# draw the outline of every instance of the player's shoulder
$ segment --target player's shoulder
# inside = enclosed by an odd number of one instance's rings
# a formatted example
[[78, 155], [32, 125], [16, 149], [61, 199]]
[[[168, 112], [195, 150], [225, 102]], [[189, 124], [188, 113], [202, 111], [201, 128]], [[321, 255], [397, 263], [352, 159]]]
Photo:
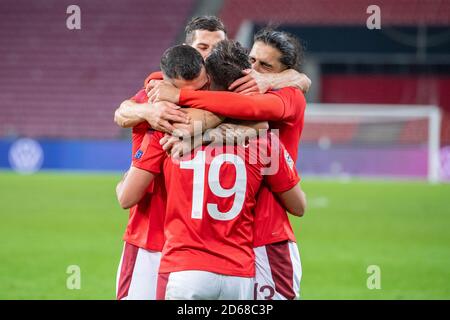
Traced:
[[278, 95], [283, 102], [285, 107], [285, 111], [283, 117], [284, 121], [289, 121], [300, 122], [303, 117], [304, 112], [306, 107], [306, 101], [305, 97], [303, 93], [300, 89], [293, 87], [286, 87], [272, 92]]
[[289, 104], [306, 104], [306, 100], [304, 95], [302, 91], [299, 89], [295, 87], [285, 87], [278, 89], [269, 91], [269, 92], [278, 96], [284, 101], [288, 103]]
[[145, 133], [142, 141], [138, 149], [133, 156], [133, 161], [144, 161], [156, 150], [164, 151], [163, 150], [159, 142], [164, 135], [164, 133], [154, 130], [150, 128]]

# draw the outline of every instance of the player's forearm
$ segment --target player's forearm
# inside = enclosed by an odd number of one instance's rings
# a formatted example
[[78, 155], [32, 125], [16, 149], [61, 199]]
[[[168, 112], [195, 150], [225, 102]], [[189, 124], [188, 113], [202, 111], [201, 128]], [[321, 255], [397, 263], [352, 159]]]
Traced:
[[205, 91], [182, 90], [180, 91], [179, 104], [182, 105], [204, 110], [229, 118], [245, 120], [272, 121], [280, 120], [283, 116], [285, 107], [283, 101], [279, 96], [272, 94], [243, 95], [231, 92]]
[[116, 124], [123, 128], [128, 128], [133, 127], [140, 123], [144, 122], [150, 111], [148, 104], [143, 104], [137, 103], [131, 100], [127, 100], [123, 102], [115, 112], [114, 120]]
[[219, 144], [217, 143], [223, 144], [224, 143], [231, 144], [244, 145], [251, 139], [259, 136], [262, 130], [268, 130], [269, 128], [268, 122], [240, 121], [233, 120], [231, 121], [227, 120], [216, 128], [207, 131], [203, 136], [203, 141], [208, 143]]
[[306, 93], [309, 89], [311, 85], [311, 81], [305, 74], [297, 72], [297, 71], [292, 69], [288, 69], [280, 73], [267, 75], [271, 78], [270, 81], [272, 89], [280, 89], [286, 87], [295, 87], [299, 89], [303, 92]]
[[192, 108], [187, 108], [182, 110], [188, 115], [191, 120], [189, 124], [174, 123], [173, 125], [176, 129], [181, 131], [183, 136], [197, 136], [209, 129], [215, 128], [223, 122], [225, 118], [217, 115], [211, 112], [204, 110]]
[[124, 180], [126, 179], [128, 172], [129, 171], [125, 172], [120, 182], [117, 184], [116, 189], [116, 196], [121, 207], [125, 209], [128, 208], [128, 203], [125, 203], [124, 198]]
[[120, 204], [120, 200], [119, 199], [121, 198], [123, 190], [123, 180], [119, 182], [116, 186], [116, 196]]
[[149, 185], [154, 178], [154, 174], [138, 168], [132, 166], [129, 171], [125, 174], [123, 179], [119, 183], [116, 188], [116, 192], [117, 198], [119, 203], [123, 209], [128, 209], [137, 204], [144, 196]]
[[288, 212], [294, 215], [299, 217], [303, 216], [306, 210], [306, 206], [307, 204], [306, 200], [306, 196], [302, 189], [297, 184], [295, 187], [287, 191], [282, 193], [278, 193], [278, 196]]
[[119, 182], [116, 187], [116, 194], [119, 205], [124, 209], [128, 209], [132, 207], [134, 205], [130, 202], [127, 201], [129, 200], [125, 198], [124, 185], [124, 184], [123, 180]]

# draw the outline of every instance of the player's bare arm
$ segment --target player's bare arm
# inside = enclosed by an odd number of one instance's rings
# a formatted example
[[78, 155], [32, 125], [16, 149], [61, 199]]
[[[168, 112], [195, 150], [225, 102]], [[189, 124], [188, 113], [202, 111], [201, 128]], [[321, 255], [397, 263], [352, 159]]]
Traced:
[[137, 103], [131, 100], [125, 100], [116, 111], [114, 120], [120, 127], [127, 128], [135, 126], [140, 123], [147, 121], [154, 130], [172, 133], [177, 128], [172, 125], [176, 123], [185, 124], [190, 123], [190, 118], [188, 114], [178, 106], [169, 102], [161, 101], [154, 103]]
[[[175, 134], [179, 136], [182, 134], [190, 136], [194, 135], [195, 126], [201, 124], [202, 132], [210, 128], [214, 128], [224, 121], [225, 118], [205, 110], [190, 108], [183, 109], [189, 116], [192, 121], [188, 124], [178, 123], [173, 126], [179, 131]], [[158, 81], [160, 82], [155, 82], [153, 88], [148, 93], [149, 101], [165, 101], [170, 102], [179, 100], [179, 95], [180, 89], [176, 87], [171, 83], [167, 81]]]
[[230, 136], [234, 139], [240, 140], [244, 138], [253, 138], [259, 135], [260, 130], [269, 130], [269, 125], [267, 121], [245, 121], [231, 120], [221, 124], [217, 127], [221, 130], [224, 135]]
[[306, 195], [299, 185], [296, 185], [295, 187], [285, 192], [277, 193], [277, 195], [283, 204], [287, 211], [291, 214], [299, 217], [303, 216], [306, 210], [306, 206], [307, 204], [306, 199]]
[[221, 143], [232, 144], [239, 143], [237, 144], [246, 143], [250, 139], [254, 138], [259, 136], [261, 130], [269, 130], [269, 125], [267, 121], [244, 121], [234, 120], [228, 119], [227, 121], [221, 124], [214, 130], [203, 136], [203, 140], [206, 142]]
[[215, 128], [226, 118], [220, 117], [210, 112], [203, 110], [189, 108], [185, 110], [191, 119], [190, 124], [182, 124], [178, 123], [174, 124], [175, 129], [172, 133], [172, 135], [165, 135], [160, 142], [166, 152], [171, 156], [176, 159], [191, 151], [197, 147], [203, 144], [203, 139], [202, 134], [209, 129]]
[[195, 134], [199, 134], [204, 132], [209, 129], [214, 128], [221, 124], [225, 119], [225, 118], [217, 115], [208, 111], [192, 108], [183, 108], [182, 110], [186, 113], [191, 121], [188, 123], [174, 123], [173, 125], [175, 129], [172, 134], [181, 137], [181, 136], [190, 137], [194, 136]]
[[189, 108], [185, 110], [190, 116], [192, 120], [190, 124], [175, 124], [176, 129], [171, 136], [167, 134], [162, 138], [160, 142], [163, 148], [169, 155], [175, 159], [178, 159], [206, 142], [204, 132], [219, 126], [225, 118], [224, 117], [220, 117], [210, 112], [203, 110]]
[[118, 195], [118, 194], [122, 188], [123, 186], [123, 182], [125, 179], [128, 173], [128, 171], [126, 171], [123, 176], [121, 180], [119, 182], [116, 187], [116, 195]]
[[116, 110], [114, 114], [114, 122], [118, 125], [123, 128], [127, 128], [135, 126], [145, 121], [145, 115], [149, 112], [147, 104], [140, 104], [135, 102], [131, 100], [124, 100]]
[[116, 193], [118, 201], [120, 205], [123, 209], [128, 209], [137, 204], [141, 200], [145, 193], [148, 186], [151, 182], [154, 179], [155, 175], [149, 172], [135, 167], [131, 167], [128, 172], [124, 175], [123, 179], [119, 182], [116, 188]]
[[193, 150], [202, 145], [204, 141], [201, 136], [196, 136], [189, 138], [184, 138], [182, 139], [178, 137], [166, 134], [160, 141], [160, 143], [164, 151], [171, 157], [176, 160], [180, 159], [184, 155], [188, 154]]
[[309, 89], [311, 85], [311, 80], [303, 73], [301, 73], [293, 69], [288, 69], [278, 73], [261, 73], [255, 70], [249, 69], [243, 71], [245, 75], [231, 84], [229, 90], [237, 93], [246, 94], [264, 93], [273, 89], [280, 89], [286, 87], [295, 87], [306, 93]]

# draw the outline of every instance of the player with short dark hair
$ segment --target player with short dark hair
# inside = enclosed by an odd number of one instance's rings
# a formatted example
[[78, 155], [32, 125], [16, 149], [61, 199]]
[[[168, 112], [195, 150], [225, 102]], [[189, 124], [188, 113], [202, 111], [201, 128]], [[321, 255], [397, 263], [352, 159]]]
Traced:
[[217, 41], [223, 40], [227, 38], [227, 32], [225, 27], [222, 21], [218, 17], [212, 16], [201, 16], [193, 18], [186, 26], [185, 31], [185, 43], [197, 49], [201, 53], [204, 58], [208, 55], [210, 51]]
[[236, 80], [242, 77], [242, 70], [250, 68], [252, 67], [248, 59], [248, 52], [237, 42], [223, 40], [216, 44], [206, 60], [205, 64], [207, 73], [211, 79], [211, 90], [223, 91], [228, 89], [229, 86]]
[[202, 57], [197, 50], [189, 46], [185, 45], [177, 45], [166, 50], [163, 54], [160, 61], [160, 67], [164, 75], [170, 79], [179, 79], [192, 80], [198, 77], [205, 65], [204, 61]]

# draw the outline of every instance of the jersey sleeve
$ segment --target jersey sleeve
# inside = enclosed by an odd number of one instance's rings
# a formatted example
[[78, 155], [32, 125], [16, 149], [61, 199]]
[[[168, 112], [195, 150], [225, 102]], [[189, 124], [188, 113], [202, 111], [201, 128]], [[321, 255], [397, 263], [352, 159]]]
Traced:
[[161, 173], [163, 163], [167, 156], [166, 152], [162, 148], [159, 142], [162, 137], [163, 137], [163, 133], [157, 131], [150, 130], [146, 134], [139, 150], [133, 155], [132, 165], [137, 168], [156, 174]]
[[132, 142], [132, 156], [134, 156], [141, 146], [144, 138], [148, 130], [142, 129], [141, 127], [141, 129], [134, 127], [132, 130], [131, 140]]
[[141, 89], [132, 97], [129, 99], [137, 103], [144, 103], [148, 101], [148, 99], [147, 95], [145, 91], [145, 89]]
[[285, 113], [285, 103], [279, 93], [275, 95], [273, 90], [265, 94], [244, 95], [231, 92], [221, 91], [197, 91], [181, 89], [180, 93], [179, 104], [180, 105], [206, 110], [219, 115], [235, 119], [269, 121], [277, 121], [282, 120]]
[[272, 90], [272, 94], [279, 96], [283, 101], [284, 109], [283, 107], [284, 112], [280, 120], [286, 121], [290, 121], [296, 119], [299, 115], [304, 113], [306, 108], [306, 102], [305, 98], [303, 94], [299, 89], [292, 87], [288, 87], [273, 91]]
[[278, 139], [279, 138], [272, 136], [270, 147], [271, 160], [270, 165], [273, 170], [268, 170], [269, 174], [264, 175], [264, 180], [272, 192], [279, 193], [287, 191], [293, 188], [299, 183], [300, 179], [295, 168], [295, 165], [293, 160], [283, 145]]

